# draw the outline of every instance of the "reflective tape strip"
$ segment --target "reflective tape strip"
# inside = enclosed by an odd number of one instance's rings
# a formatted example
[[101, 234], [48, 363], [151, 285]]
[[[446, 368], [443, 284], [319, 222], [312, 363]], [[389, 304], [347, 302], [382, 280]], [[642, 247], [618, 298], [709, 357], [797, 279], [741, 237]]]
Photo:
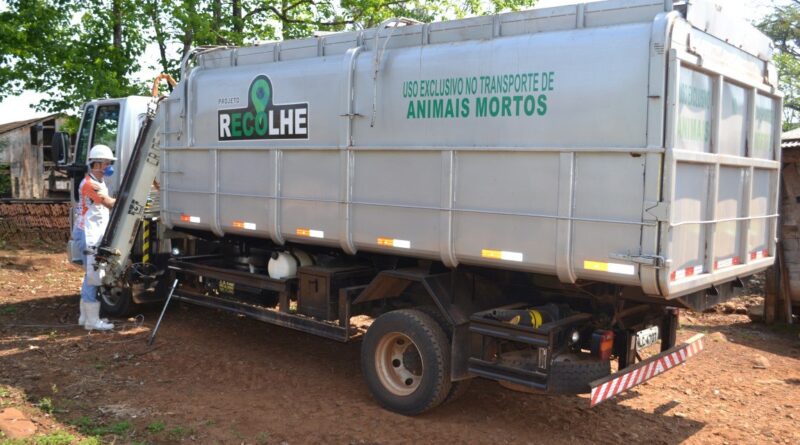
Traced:
[[142, 252], [143, 250], [142, 261], [144, 263], [148, 263], [149, 261], [150, 241], [149, 243], [150, 234], [149, 225], [149, 221], [143, 219], [142, 224]]
[[232, 225], [236, 228], [244, 229], [249, 230], [256, 230], [256, 224], [251, 222], [237, 221], [233, 221]]
[[733, 266], [734, 265], [739, 265], [741, 262], [738, 256], [733, 257], [722, 260], [715, 261], [714, 265], [714, 269], [720, 269]]
[[297, 236], [303, 236], [322, 239], [324, 238], [324, 231], [306, 228], [297, 228], [295, 232]]
[[377, 238], [377, 244], [382, 246], [400, 248], [408, 249], [412, 246], [409, 240], [394, 239], [388, 238]]
[[505, 251], [486, 249], [481, 249], [481, 256], [485, 258], [503, 260], [507, 261], [522, 262], [524, 257], [521, 252]]
[[591, 383], [590, 406], [594, 406], [650, 379], [678, 366], [697, 353], [703, 350], [703, 334], [698, 334], [686, 342], [658, 355], [652, 357], [640, 363], [606, 378], [611, 380], [601, 379]]
[[583, 266], [586, 270], [605, 272], [627, 275], [635, 275], [635, 266], [630, 264], [611, 263], [594, 261], [585, 260]]
[[202, 222], [201, 221], [200, 217], [181, 214], [180, 218], [182, 222], [198, 223]]
[[698, 265], [696, 266], [692, 266], [685, 268], [676, 270], [670, 273], [670, 281], [675, 281], [704, 273], [703, 272], [703, 265]]

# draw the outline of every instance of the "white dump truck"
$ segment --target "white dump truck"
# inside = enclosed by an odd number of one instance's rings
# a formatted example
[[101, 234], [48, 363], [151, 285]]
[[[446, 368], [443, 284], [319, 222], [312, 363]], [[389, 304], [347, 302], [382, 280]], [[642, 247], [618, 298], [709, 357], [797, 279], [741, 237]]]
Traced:
[[[138, 302], [162, 300], [176, 278], [175, 299], [223, 310], [344, 342], [361, 337], [363, 374], [376, 401], [388, 409], [413, 416], [457, 396], [471, 377], [491, 378], [513, 388], [589, 394], [593, 406], [682, 363], [703, 348], [702, 338], [675, 341], [679, 308], [702, 308], [729, 297], [742, 280], [774, 263], [782, 104], [769, 40], [750, 25], [727, 16], [724, 8], [704, 1], [614, 0], [426, 24], [406, 19], [389, 20], [377, 28], [238, 48], [198, 48], [183, 59], [180, 82], [145, 121], [134, 146], [124, 148], [125, 174], [96, 265], [106, 271], [102, 299], [107, 313], [122, 314]], [[75, 156], [80, 161], [97, 136], [97, 117], [87, 110], [80, 131], [89, 138]], [[641, 352], [660, 342], [661, 352]], [[372, 324], [355, 326], [356, 315]]]

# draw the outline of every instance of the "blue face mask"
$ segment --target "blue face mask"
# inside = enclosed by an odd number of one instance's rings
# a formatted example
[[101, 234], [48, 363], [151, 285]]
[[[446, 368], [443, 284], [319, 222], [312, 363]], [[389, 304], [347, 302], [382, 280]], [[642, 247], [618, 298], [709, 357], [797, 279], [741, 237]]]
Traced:
[[103, 172], [105, 177], [109, 177], [113, 176], [114, 172], [114, 169], [112, 165], [108, 165], [104, 170]]

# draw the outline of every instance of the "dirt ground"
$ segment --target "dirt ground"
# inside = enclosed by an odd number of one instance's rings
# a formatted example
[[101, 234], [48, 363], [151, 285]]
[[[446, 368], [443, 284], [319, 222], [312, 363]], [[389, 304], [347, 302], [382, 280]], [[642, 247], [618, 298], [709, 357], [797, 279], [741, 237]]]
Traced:
[[[121, 321], [115, 333], [88, 333], [75, 325], [81, 270], [66, 263], [63, 253], [16, 249], [0, 248], [0, 410], [15, 406], [35, 424], [38, 437], [29, 443], [126, 443], [275, 444], [508, 443], [666, 443], [800, 443], [800, 340], [798, 330], [753, 324], [745, 314], [682, 313], [681, 339], [699, 332], [708, 333], [707, 350], [683, 366], [634, 389], [615, 400], [589, 410], [587, 397], [536, 395], [513, 392], [487, 380], [475, 380], [461, 399], [414, 419], [383, 411], [373, 402], [360, 376], [359, 343], [343, 344], [200, 307], [177, 304], [167, 315], [155, 345], [150, 348], [144, 343], [157, 318], [159, 307], [144, 308], [140, 321]], [[757, 294], [735, 304], [758, 301]]]

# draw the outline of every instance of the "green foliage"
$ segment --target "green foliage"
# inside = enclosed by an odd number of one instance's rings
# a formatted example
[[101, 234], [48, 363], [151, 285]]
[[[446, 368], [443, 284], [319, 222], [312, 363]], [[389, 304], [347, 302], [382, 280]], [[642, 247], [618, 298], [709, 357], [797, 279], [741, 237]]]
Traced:
[[132, 424], [128, 421], [122, 421], [107, 425], [97, 422], [93, 419], [87, 416], [83, 416], [71, 422], [83, 435], [102, 437], [100, 436], [113, 435], [122, 436], [128, 433], [132, 428]]
[[41, 398], [37, 405], [41, 411], [45, 412], [46, 413], [51, 414], [53, 413], [55, 408], [52, 399], [51, 399], [47, 397], [42, 397], [44, 398]]
[[132, 77], [139, 69], [138, 58], [143, 53], [146, 42], [141, 31], [138, 1], [126, 0], [8, 0], [6, 12], [0, 13], [0, 99], [27, 89], [49, 94], [37, 107], [40, 111], [58, 111], [75, 109], [83, 102], [95, 98], [126, 96], [143, 92], [143, 87]]
[[[91, 99], [146, 94], [149, 79], [138, 79], [141, 68], [156, 68], [178, 79], [180, 59], [193, 48], [205, 45], [242, 45], [267, 40], [297, 38], [311, 35], [316, 31], [337, 31], [372, 27], [391, 17], [406, 17], [427, 22], [449, 18], [498, 12], [533, 6], [535, 0], [217, 0], [7, 0], [5, 10], [0, 13], [0, 99], [28, 90], [47, 93], [49, 97], [36, 106], [41, 111], [70, 111]], [[148, 43], [156, 43], [159, 53], [156, 60], [143, 60], [144, 50]], [[72, 133], [78, 128], [75, 124], [67, 127]]]
[[38, 445], [69, 445], [75, 442], [76, 438], [72, 435], [64, 431], [56, 431], [56, 432], [41, 436], [38, 436], [33, 439], [33, 444]]
[[793, 0], [784, 6], [776, 6], [772, 13], [766, 16], [757, 26], [775, 42], [778, 51], [774, 60], [779, 72], [781, 89], [785, 95], [784, 102], [784, 131], [796, 126], [800, 120], [800, 0]]
[[151, 433], [158, 433], [164, 431], [166, 427], [165, 423], [162, 421], [154, 421], [152, 422], [146, 426], [146, 430]]
[[167, 433], [168, 437], [171, 441], [176, 442], [180, 441], [184, 436], [191, 434], [191, 430], [187, 430], [182, 427], [178, 426], [170, 429]]
[[80, 123], [80, 116], [75, 116], [69, 115], [64, 117], [64, 121], [59, 127], [59, 131], [69, 133], [67, 134], [73, 135], [77, 134]]

